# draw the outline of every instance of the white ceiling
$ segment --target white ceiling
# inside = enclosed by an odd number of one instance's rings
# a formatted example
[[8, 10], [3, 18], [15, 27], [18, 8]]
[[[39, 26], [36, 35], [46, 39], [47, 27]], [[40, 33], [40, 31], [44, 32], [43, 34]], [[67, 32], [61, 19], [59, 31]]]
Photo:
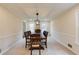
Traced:
[[16, 3], [18, 4], [14, 3], [10, 4], [12, 3], [7, 4], [9, 3], [5, 4], [0, 4], [2, 6], [5, 8], [14, 15], [22, 19], [29, 19], [27, 20], [31, 19], [29, 20], [37, 18], [36, 17], [35, 13], [36, 15], [36, 10], [38, 10], [39, 14], [39, 19], [41, 20], [48, 21], [49, 19], [53, 19], [64, 12], [71, 8], [75, 5], [77, 4], [71, 3], [36, 3], [38, 4], [30, 3]]

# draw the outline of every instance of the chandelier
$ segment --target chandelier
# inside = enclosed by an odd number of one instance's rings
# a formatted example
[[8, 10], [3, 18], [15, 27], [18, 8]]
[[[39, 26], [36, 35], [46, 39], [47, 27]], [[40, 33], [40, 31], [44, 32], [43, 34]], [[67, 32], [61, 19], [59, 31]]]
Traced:
[[41, 23], [40, 22], [38, 18], [39, 14], [37, 11], [36, 15], [37, 19], [35, 21], [37, 25]]

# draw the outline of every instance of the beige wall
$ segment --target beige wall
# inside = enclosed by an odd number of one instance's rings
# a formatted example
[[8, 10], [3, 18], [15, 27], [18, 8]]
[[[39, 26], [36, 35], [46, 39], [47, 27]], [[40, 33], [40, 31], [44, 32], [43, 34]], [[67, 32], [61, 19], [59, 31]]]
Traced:
[[[59, 17], [52, 21], [53, 25], [53, 38], [58, 41], [58, 42], [62, 44], [72, 51], [77, 54], [79, 54], [79, 45], [75, 42], [77, 41], [76, 38], [76, 12], [79, 12], [79, 5], [78, 5], [74, 7], [69, 10], [61, 15]], [[67, 43], [68, 44], [69, 42], [72, 46], [72, 48], [68, 47]]]
[[13, 45], [14, 42], [15, 44], [16, 40], [18, 40], [20, 38], [21, 28], [21, 20], [20, 20], [16, 17], [14, 16], [8, 11], [4, 8], [3, 9], [0, 5], [0, 49], [2, 50], [2, 54], [4, 52]]

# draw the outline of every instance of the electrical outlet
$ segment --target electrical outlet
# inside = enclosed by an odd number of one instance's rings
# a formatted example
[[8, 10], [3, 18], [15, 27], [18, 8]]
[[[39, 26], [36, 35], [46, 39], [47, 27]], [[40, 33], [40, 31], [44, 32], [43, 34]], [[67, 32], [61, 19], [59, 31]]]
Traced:
[[68, 47], [72, 48], [72, 45], [68, 43]]

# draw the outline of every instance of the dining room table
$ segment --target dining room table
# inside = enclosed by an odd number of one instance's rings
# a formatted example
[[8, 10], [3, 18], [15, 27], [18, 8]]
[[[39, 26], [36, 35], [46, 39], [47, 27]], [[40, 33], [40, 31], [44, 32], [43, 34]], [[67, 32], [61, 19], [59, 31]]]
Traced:
[[[45, 37], [41, 31], [41, 33], [31, 32], [31, 36], [32, 34], [39, 35], [41, 36], [37, 38], [40, 38], [40, 41], [44, 39]], [[41, 44], [41, 49], [45, 50], [44, 49], [44, 48], [42, 44], [42, 41]], [[35, 38], [35, 37], [34, 36], [34, 38]], [[30, 49], [29, 48], [29, 50], [30, 50]]]

